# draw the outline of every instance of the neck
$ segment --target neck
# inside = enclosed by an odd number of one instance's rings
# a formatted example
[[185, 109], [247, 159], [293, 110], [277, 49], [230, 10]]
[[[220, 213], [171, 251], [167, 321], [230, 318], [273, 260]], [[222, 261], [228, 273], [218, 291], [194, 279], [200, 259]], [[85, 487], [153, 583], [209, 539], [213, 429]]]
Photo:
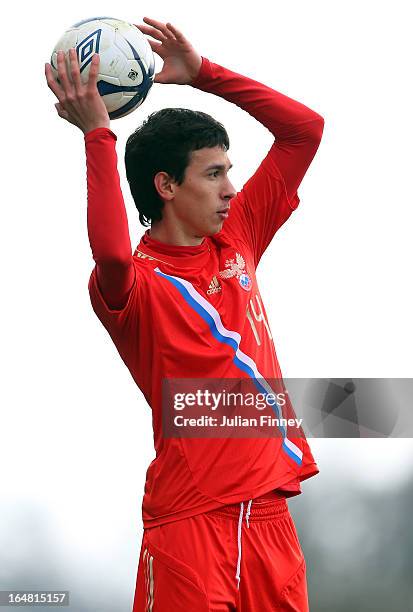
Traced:
[[176, 246], [196, 246], [201, 244], [204, 240], [204, 236], [198, 236], [193, 233], [186, 232], [183, 228], [175, 224], [171, 226], [163, 222], [157, 222], [152, 224], [149, 232], [149, 236], [157, 241]]

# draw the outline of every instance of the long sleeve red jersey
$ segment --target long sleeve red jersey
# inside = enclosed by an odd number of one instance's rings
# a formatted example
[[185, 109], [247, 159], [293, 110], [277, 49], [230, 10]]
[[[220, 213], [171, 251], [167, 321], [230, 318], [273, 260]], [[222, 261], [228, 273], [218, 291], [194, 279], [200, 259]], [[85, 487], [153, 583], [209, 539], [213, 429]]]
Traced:
[[318, 148], [324, 125], [322, 117], [305, 106], [264, 85], [228, 70], [203, 58], [200, 72], [192, 86], [220, 96], [246, 110], [272, 132], [276, 140], [257, 170], [231, 202], [231, 212], [220, 233], [205, 238], [199, 246], [170, 246], [153, 239], [147, 231], [132, 255], [126, 214], [116, 165], [115, 136], [110, 130], [101, 128], [86, 134], [88, 194], [88, 229], [95, 265], [89, 284], [92, 305], [152, 410], [156, 457], [148, 467], [143, 504], [144, 527], [149, 527], [210, 510], [231, 503], [254, 498], [274, 488], [288, 496], [300, 493], [300, 481], [317, 473], [318, 469], [304, 436], [292, 439], [287, 429], [279, 436], [260, 438], [167, 438], [161, 426], [166, 404], [162, 391], [165, 380], [182, 379], [246, 380], [264, 394], [272, 392], [271, 380], [282, 378], [267, 317], [257, 284], [255, 273], [259, 260], [277, 230], [289, 217], [299, 202], [297, 189]]

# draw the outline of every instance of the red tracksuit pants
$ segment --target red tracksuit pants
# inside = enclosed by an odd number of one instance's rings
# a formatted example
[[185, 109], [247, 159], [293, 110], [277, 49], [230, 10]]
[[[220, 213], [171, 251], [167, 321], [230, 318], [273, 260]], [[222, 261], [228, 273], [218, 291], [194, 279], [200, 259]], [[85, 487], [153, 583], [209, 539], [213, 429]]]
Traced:
[[272, 493], [256, 499], [230, 505], [202, 514], [145, 530], [142, 541], [134, 603], [133, 612], [271, 612], [275, 611], [308, 612], [308, 604], [305, 560], [285, 498]]

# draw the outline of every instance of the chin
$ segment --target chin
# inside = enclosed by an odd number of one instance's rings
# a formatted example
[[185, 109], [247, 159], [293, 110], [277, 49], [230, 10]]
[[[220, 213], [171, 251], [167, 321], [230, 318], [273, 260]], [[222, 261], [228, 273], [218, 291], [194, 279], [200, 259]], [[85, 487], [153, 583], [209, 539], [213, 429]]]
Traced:
[[204, 237], [208, 236], [212, 236], [218, 233], [222, 230], [224, 224], [224, 220], [221, 221], [198, 229], [197, 234], [198, 235]]
[[203, 237], [212, 236], [220, 232], [222, 228], [222, 225], [217, 226], [219, 227], [216, 226], [212, 228], [205, 229], [202, 234]]
[[224, 220], [222, 221], [221, 222], [217, 224], [216, 229], [215, 228], [214, 233], [217, 233], [221, 231], [224, 225], [225, 221]]

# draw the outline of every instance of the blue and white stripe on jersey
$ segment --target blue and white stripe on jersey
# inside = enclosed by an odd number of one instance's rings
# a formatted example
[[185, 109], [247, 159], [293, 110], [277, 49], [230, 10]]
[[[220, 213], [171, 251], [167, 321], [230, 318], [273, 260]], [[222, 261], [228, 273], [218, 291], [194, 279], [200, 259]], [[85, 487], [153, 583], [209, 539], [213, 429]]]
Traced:
[[[163, 273], [158, 267], [154, 269], [155, 273], [171, 282], [178, 290], [189, 306], [201, 316], [208, 325], [213, 336], [219, 341], [232, 347], [235, 353], [233, 361], [236, 366], [247, 374], [253, 380], [255, 385], [264, 395], [269, 394], [275, 394], [270, 385], [260, 373], [254, 360], [244, 353], [239, 347], [242, 338], [238, 332], [229, 330], [224, 327], [218, 312], [209, 301], [204, 298], [193, 286], [190, 282], [182, 278]], [[300, 466], [302, 462], [302, 451], [292, 442], [286, 437], [286, 429], [283, 425], [279, 427], [283, 438], [282, 448], [288, 455], [292, 459]], [[276, 401], [275, 405], [271, 403], [277, 418], [282, 418], [282, 412], [280, 407]]]

